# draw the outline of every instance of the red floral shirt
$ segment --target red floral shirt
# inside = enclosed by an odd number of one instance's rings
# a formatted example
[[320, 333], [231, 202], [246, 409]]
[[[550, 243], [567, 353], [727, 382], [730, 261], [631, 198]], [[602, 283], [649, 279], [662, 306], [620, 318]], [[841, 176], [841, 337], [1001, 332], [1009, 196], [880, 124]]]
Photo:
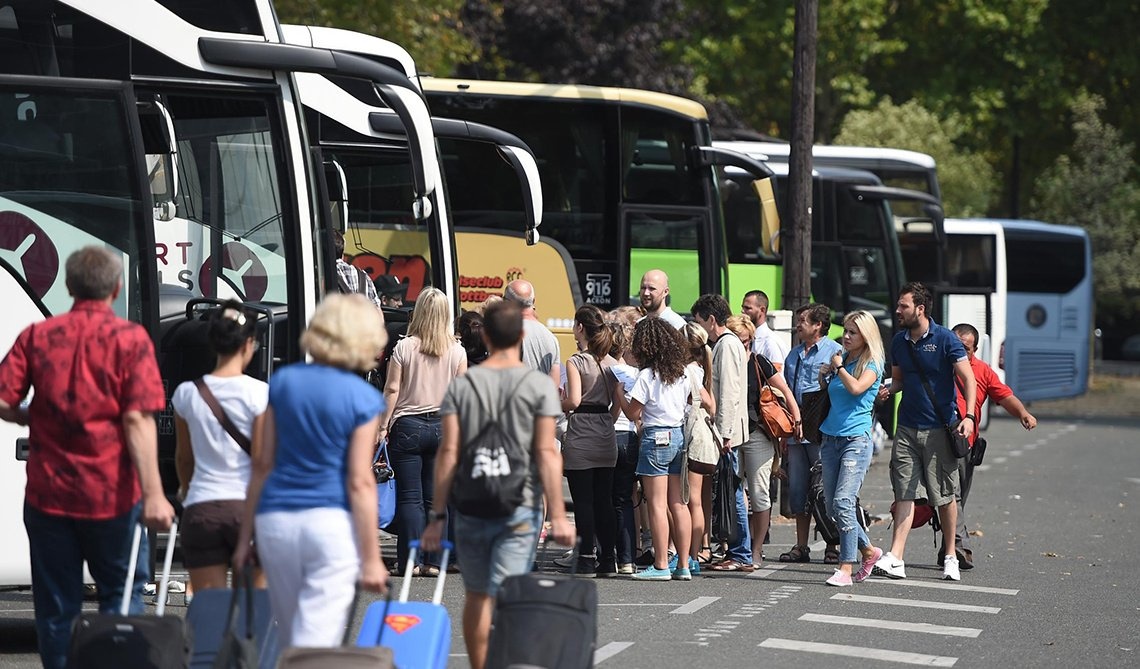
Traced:
[[[966, 411], [964, 394], [960, 389], [955, 397], [960, 417], [970, 413], [976, 416], [980, 416], [984, 402], [988, 397], [996, 404], [1013, 395], [1013, 391], [1001, 381], [996, 372], [986, 363], [976, 356], [970, 359], [970, 363], [976, 382], [976, 397], [974, 411]], [[975, 442], [978, 436], [977, 420], [974, 420], [974, 429], [970, 437], [971, 445]], [[955, 383], [959, 388], [961, 382], [955, 378]]]
[[126, 513], [140, 498], [139, 482], [126, 445], [122, 417], [127, 411], [157, 412], [165, 407], [164, 391], [152, 343], [144, 327], [117, 317], [106, 303], [99, 301], [76, 301], [71, 311], [25, 328], [0, 365], [0, 399], [14, 407], [35, 387], [29, 413], [31, 451], [27, 465], [26, 503], [44, 513], [82, 519], [109, 519]]

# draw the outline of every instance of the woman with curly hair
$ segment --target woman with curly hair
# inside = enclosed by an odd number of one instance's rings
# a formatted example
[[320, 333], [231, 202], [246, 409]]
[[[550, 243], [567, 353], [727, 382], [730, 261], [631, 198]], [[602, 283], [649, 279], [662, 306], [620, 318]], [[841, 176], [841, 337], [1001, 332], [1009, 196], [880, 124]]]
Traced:
[[[395, 475], [397, 492], [396, 520], [398, 524], [397, 559], [400, 572], [404, 570], [409, 553], [409, 543], [420, 538], [427, 523], [433, 499], [435, 460], [441, 437], [440, 406], [451, 381], [467, 371], [467, 353], [461, 344], [455, 341], [450, 321], [449, 298], [437, 288], [426, 288], [418, 295], [408, 328], [408, 336], [400, 340], [393, 350], [384, 390], [387, 408], [381, 419], [380, 437], [389, 439], [388, 452]], [[420, 552], [412, 571], [417, 575], [433, 576], [439, 573], [437, 556]]]
[[660, 318], [645, 318], [636, 324], [632, 346], [632, 351], [641, 368], [624, 409], [628, 419], [642, 424], [641, 444], [636, 472], [641, 477], [649, 510], [650, 526], [654, 555], [654, 564], [633, 576], [640, 580], [692, 580], [687, 564], [670, 572], [668, 562], [670, 518], [672, 522], [672, 539], [678, 555], [688, 555], [691, 538], [691, 522], [688, 509], [681, 496], [683, 425], [690, 394], [685, 368], [688, 358], [681, 335], [670, 325]]

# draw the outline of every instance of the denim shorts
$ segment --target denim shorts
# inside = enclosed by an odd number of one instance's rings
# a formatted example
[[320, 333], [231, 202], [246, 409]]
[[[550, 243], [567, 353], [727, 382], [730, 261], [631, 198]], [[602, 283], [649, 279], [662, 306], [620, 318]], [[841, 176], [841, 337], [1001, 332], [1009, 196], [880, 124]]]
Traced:
[[539, 533], [543, 520], [542, 509], [522, 506], [517, 508], [511, 516], [504, 518], [488, 519], [456, 514], [456, 549], [466, 591], [495, 595], [506, 577], [530, 572], [534, 561]]
[[[679, 427], [650, 427], [644, 428], [641, 438], [636, 474], [640, 476], [652, 476], [681, 475], [682, 468], [683, 428]], [[667, 432], [670, 436], [668, 445], [657, 445], [655, 435], [662, 432]]]
[[787, 473], [786, 483], [790, 505], [791, 514], [803, 514], [808, 512], [807, 499], [810, 486], [810, 469], [815, 463], [820, 461], [820, 444], [802, 443], [788, 443], [786, 461], [784, 466]]

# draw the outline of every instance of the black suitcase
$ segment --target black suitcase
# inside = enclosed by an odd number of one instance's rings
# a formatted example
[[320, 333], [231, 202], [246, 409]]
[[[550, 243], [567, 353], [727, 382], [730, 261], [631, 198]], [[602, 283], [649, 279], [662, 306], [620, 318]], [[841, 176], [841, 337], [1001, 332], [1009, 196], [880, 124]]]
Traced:
[[592, 667], [597, 638], [597, 618], [598, 600], [596, 586], [592, 581], [545, 574], [528, 574], [506, 578], [497, 599], [493, 629], [490, 638], [486, 665], [488, 669], [504, 669], [521, 666], [546, 669], [582, 669]]
[[174, 616], [164, 616], [165, 605], [177, 528], [176, 522], [171, 528], [158, 595], [156, 615], [129, 615], [130, 601], [142, 530], [142, 525], [136, 525], [120, 614], [84, 614], [78, 618], [73, 628], [68, 657], [68, 669], [182, 669], [187, 667], [191, 649], [190, 637], [184, 619]]

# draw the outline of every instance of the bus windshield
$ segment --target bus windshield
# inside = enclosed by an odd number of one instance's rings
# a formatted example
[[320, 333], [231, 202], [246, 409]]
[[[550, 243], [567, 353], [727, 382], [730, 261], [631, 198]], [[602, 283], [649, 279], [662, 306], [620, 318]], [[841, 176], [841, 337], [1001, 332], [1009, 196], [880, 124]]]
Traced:
[[124, 270], [124, 290], [114, 305], [117, 315], [141, 321], [139, 275], [134, 263], [144, 257], [141, 225], [144, 206], [139, 177], [132, 170], [132, 143], [126, 112], [125, 90], [96, 90], [72, 81], [80, 89], [28, 85], [0, 77], [0, 177], [0, 263], [45, 316], [66, 312], [73, 303], [64, 281], [64, 261], [75, 249], [97, 243], [122, 255]]

